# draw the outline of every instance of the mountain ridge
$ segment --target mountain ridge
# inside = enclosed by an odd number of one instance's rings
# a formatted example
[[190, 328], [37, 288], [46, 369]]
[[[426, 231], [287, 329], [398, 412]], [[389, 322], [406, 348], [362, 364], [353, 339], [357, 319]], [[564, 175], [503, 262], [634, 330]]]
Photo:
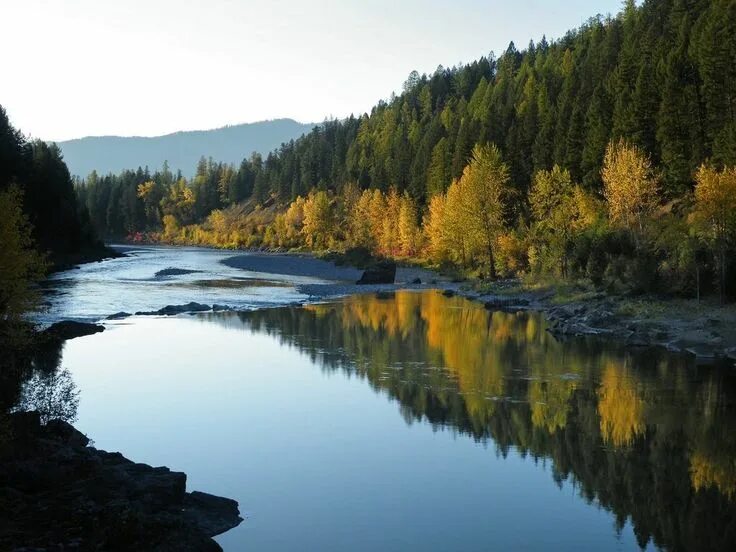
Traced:
[[254, 151], [266, 155], [284, 143], [297, 138], [312, 129], [316, 123], [301, 123], [290, 118], [278, 118], [252, 123], [243, 123], [202, 130], [183, 130], [156, 136], [120, 136], [116, 135], [88, 136], [55, 142], [61, 149], [65, 160], [72, 174], [84, 178], [95, 169], [99, 174], [116, 173], [134, 167], [158, 168], [167, 160], [172, 171], [181, 170], [184, 175], [192, 175], [198, 161], [203, 155], [229, 163], [238, 163]]

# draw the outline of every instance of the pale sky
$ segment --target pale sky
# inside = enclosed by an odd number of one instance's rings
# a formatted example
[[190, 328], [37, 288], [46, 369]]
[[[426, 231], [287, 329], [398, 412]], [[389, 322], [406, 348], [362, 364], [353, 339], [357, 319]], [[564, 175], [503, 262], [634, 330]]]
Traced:
[[0, 104], [6, 108], [13, 124], [27, 135], [48, 140], [61, 140], [91, 135], [158, 135], [179, 130], [208, 129], [225, 125], [286, 117], [309, 123], [366, 112], [379, 100], [399, 90], [411, 70], [432, 73], [439, 64], [449, 66], [476, 59], [493, 51], [500, 54], [512, 39], [520, 49], [545, 34], [553, 39], [584, 22], [589, 16], [618, 12], [622, 0], [373, 0], [261, 0], [0, 0], [2, 65], [0, 69]]

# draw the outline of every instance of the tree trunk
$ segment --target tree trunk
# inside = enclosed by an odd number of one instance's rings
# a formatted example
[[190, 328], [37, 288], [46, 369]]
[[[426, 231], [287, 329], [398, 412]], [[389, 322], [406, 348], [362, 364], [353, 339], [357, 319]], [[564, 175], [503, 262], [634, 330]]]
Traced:
[[495, 281], [497, 279], [497, 275], [495, 267], [495, 263], [492, 245], [489, 242], [488, 247], [489, 269], [489, 275], [490, 279]]

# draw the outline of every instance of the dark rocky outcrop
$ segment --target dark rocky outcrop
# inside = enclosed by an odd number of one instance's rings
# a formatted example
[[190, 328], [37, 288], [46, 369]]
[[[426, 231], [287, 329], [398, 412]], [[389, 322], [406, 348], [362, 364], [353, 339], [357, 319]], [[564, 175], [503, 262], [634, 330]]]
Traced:
[[375, 264], [365, 269], [363, 274], [356, 284], [361, 285], [384, 284], [393, 284], [396, 276], [396, 265], [394, 262], [386, 261], [375, 263]]
[[88, 438], [64, 421], [54, 420], [42, 426], [37, 411], [9, 415], [4, 419], [6, 432], [0, 447], [0, 550], [64, 550], [213, 551], [221, 549], [211, 538], [238, 525], [242, 521], [235, 501], [198, 492], [186, 493], [186, 474], [132, 462], [118, 453], [110, 453], [90, 447]]

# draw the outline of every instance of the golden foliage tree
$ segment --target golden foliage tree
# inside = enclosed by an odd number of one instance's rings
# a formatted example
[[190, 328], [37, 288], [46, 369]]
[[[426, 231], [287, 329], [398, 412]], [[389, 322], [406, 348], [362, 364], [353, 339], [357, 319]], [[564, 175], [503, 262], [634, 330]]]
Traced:
[[623, 139], [616, 143], [609, 143], [606, 151], [602, 173], [602, 177], [604, 185], [604, 195], [607, 201], [610, 218], [612, 222], [638, 234], [642, 233], [646, 217], [650, 215], [658, 203], [659, 180], [652, 168], [650, 159], [637, 147], [627, 144]]
[[401, 197], [400, 201], [398, 223], [398, 228], [400, 251], [402, 255], [407, 256], [415, 255], [419, 247], [420, 232], [417, 223], [417, 209], [416, 202], [405, 192]]
[[429, 258], [435, 262], [443, 262], [447, 257], [447, 246], [444, 229], [444, 224], [446, 200], [446, 196], [440, 193], [433, 196], [430, 200], [427, 211], [423, 223], [423, 230], [427, 243]]
[[694, 228], [707, 242], [713, 251], [718, 266], [721, 301], [724, 299], [726, 274], [726, 252], [736, 233], [736, 168], [729, 168], [719, 171], [703, 165], [696, 172], [695, 203], [690, 221]]
[[466, 231], [465, 220], [464, 200], [462, 184], [458, 181], [453, 181], [447, 191], [443, 222], [442, 225], [445, 244], [451, 260], [463, 266], [467, 266], [468, 254], [468, 236]]
[[496, 239], [505, 228], [504, 214], [506, 201], [510, 193], [509, 182], [509, 171], [507, 165], [503, 162], [500, 150], [493, 143], [484, 145], [476, 145], [472, 153], [471, 161], [466, 167], [459, 183], [463, 199], [462, 204], [465, 226], [471, 249], [481, 251], [486, 257], [491, 280], [496, 278], [494, 251]]
[[369, 190], [364, 190], [347, 214], [348, 218], [347, 223], [347, 240], [350, 246], [357, 247], [363, 247], [373, 250], [375, 247], [375, 239], [373, 233], [371, 206], [373, 197], [373, 192]]
[[541, 170], [535, 173], [529, 196], [535, 232], [539, 241], [543, 243], [554, 263], [558, 265], [561, 276], [566, 277], [568, 273], [568, 258], [577, 232], [592, 225], [597, 217], [597, 207], [593, 198], [581, 188], [573, 183], [569, 171], [555, 165], [551, 171]]
[[303, 208], [304, 215], [303, 227], [303, 231], [307, 245], [313, 248], [320, 249], [325, 249], [330, 246], [332, 233], [334, 222], [331, 202], [327, 192], [320, 190], [311, 192], [304, 203]]

